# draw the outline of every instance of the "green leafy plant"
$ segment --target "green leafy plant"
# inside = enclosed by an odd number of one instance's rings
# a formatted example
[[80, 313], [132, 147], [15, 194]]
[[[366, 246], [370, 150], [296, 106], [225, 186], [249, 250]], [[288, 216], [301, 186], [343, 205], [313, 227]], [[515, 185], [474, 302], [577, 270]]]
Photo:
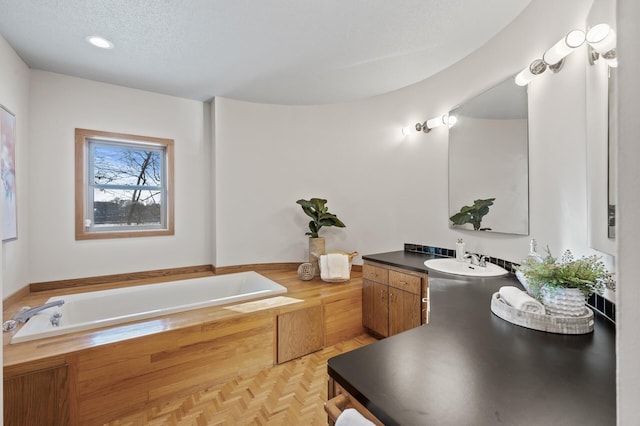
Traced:
[[306, 214], [313, 219], [309, 223], [309, 228], [310, 232], [306, 232], [305, 235], [309, 235], [313, 238], [318, 238], [318, 233], [322, 227], [329, 227], [334, 226], [344, 228], [346, 225], [335, 215], [328, 212], [328, 208], [326, 207], [327, 199], [312, 198], [309, 200], [301, 199], [296, 201], [302, 208], [305, 214]]
[[489, 213], [489, 208], [495, 200], [495, 198], [491, 198], [489, 199], [480, 199], [474, 200], [474, 204], [471, 206], [463, 206], [459, 212], [449, 218], [453, 223], [455, 225], [462, 225], [469, 223], [473, 225], [474, 230], [486, 231], [492, 228], [481, 228], [481, 221], [484, 216]]
[[526, 278], [531, 293], [536, 299], [540, 300], [545, 289], [552, 293], [562, 288], [575, 288], [580, 290], [586, 298], [595, 293], [602, 295], [605, 288], [615, 289], [615, 282], [612, 275], [605, 267], [599, 256], [593, 255], [575, 259], [570, 250], [566, 250], [559, 260], [552, 256], [550, 250], [546, 247], [547, 254], [541, 261], [531, 256], [524, 260], [516, 269], [522, 272]]

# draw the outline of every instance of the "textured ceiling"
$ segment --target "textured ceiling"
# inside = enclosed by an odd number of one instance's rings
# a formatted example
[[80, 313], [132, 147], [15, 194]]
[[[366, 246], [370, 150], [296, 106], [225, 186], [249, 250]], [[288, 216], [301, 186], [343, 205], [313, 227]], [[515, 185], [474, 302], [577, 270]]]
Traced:
[[[291, 104], [319, 104], [346, 101], [378, 95], [418, 82], [451, 65], [477, 49], [507, 25], [529, 4], [530, 0], [110, 0], [0, 0], [0, 33], [31, 68], [49, 71], [202, 101], [218, 96], [257, 102]], [[90, 46], [84, 39], [90, 35], [101, 35], [116, 44], [113, 50], [103, 50]]]

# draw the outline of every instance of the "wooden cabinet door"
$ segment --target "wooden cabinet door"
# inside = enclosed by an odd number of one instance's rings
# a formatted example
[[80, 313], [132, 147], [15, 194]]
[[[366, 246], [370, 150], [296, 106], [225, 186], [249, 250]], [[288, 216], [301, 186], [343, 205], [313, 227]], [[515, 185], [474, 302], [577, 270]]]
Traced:
[[322, 310], [322, 305], [315, 306], [285, 313], [279, 314], [277, 318], [277, 363], [279, 364], [308, 354], [322, 349], [324, 345], [323, 336], [324, 336]]
[[16, 377], [4, 379], [3, 384], [4, 425], [24, 425], [35, 426], [60, 425], [65, 426], [69, 424], [69, 392], [67, 380], [67, 366], [61, 366]]
[[363, 288], [362, 293], [363, 297], [362, 304], [362, 312], [363, 326], [384, 337], [389, 336], [389, 320], [388, 289], [388, 285], [379, 284], [363, 278]]
[[389, 335], [393, 335], [417, 327], [421, 325], [421, 301], [420, 296], [412, 293], [391, 287], [389, 290]]

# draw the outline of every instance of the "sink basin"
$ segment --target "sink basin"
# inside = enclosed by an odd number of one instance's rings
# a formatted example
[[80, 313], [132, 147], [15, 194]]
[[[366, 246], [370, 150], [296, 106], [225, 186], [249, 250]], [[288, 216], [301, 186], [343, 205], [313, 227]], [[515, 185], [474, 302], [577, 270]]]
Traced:
[[431, 259], [424, 262], [425, 266], [430, 269], [440, 272], [462, 276], [477, 277], [497, 277], [507, 275], [508, 271], [501, 267], [487, 262], [486, 267], [481, 267], [476, 265], [472, 265], [468, 262], [459, 262], [455, 259], [451, 258], [440, 258], [438, 259]]

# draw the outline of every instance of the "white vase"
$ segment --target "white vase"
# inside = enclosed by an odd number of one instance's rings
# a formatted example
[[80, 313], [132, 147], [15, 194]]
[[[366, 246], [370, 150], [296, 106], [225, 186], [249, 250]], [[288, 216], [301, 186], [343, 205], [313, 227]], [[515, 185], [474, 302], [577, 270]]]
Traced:
[[577, 317], [585, 314], [586, 306], [586, 299], [583, 293], [578, 289], [572, 288], [550, 289], [542, 289], [542, 302], [545, 307], [546, 313], [550, 315], [558, 316]]

